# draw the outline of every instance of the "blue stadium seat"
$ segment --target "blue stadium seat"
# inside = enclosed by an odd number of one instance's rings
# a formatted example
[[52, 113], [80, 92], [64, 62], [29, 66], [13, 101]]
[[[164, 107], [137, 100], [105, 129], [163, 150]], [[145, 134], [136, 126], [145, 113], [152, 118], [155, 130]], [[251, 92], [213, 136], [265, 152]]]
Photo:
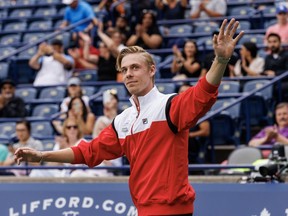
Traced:
[[55, 144], [55, 140], [53, 139], [41, 139], [42, 145], [43, 143], [43, 147], [44, 149], [42, 150], [47, 151], [52, 151], [53, 149]]
[[54, 23], [53, 27], [57, 29], [58, 29], [63, 22], [63, 20], [62, 19], [54, 21]]
[[0, 80], [6, 79], [8, 77], [9, 73], [9, 63], [5, 62], [0, 62]]
[[83, 95], [91, 96], [92, 95], [95, 93], [96, 89], [94, 86], [81, 86]]
[[96, 70], [85, 70], [78, 73], [78, 75], [79, 79], [83, 82], [95, 82], [99, 79], [98, 78]]
[[0, 138], [5, 139], [10, 139], [13, 135], [14, 137], [15, 131], [16, 123], [14, 122], [2, 122], [4, 123], [0, 123]]
[[35, 53], [36, 55], [37, 49], [37, 47], [35, 46], [33, 47], [32, 47], [24, 51], [19, 53], [17, 58], [20, 59], [18, 58], [30, 59]]
[[198, 48], [202, 46], [204, 49], [212, 49], [213, 44], [212, 37], [213, 36], [205, 36], [203, 37], [199, 37], [197, 41], [197, 44]]
[[175, 91], [176, 87], [174, 83], [156, 83], [156, 87], [158, 88], [159, 92], [160, 92], [164, 94], [168, 94], [175, 93]]
[[50, 20], [44, 20], [42, 21], [34, 21], [29, 24], [29, 30], [38, 30], [36, 31], [43, 30], [48, 30], [52, 28], [52, 21]]
[[12, 60], [10, 64], [11, 70], [11, 78], [18, 84], [30, 84], [34, 81], [35, 77], [35, 73], [29, 65], [29, 63], [28, 65], [29, 60], [28, 58], [20, 57]]
[[[271, 82], [268, 80], [250, 80], [245, 82], [243, 88], [243, 92], [247, 92], [248, 93], [256, 89], [258, 89]], [[272, 98], [273, 90], [273, 85], [271, 85], [266, 88], [260, 91], [257, 95], [261, 95], [265, 100], [268, 100]]]
[[261, 9], [261, 13], [265, 16], [270, 15], [276, 16], [276, 7], [273, 5], [269, 6], [271, 5], [265, 5], [263, 9]]
[[50, 118], [51, 116], [52, 115], [58, 112], [59, 110], [59, 106], [54, 104], [39, 104], [41, 105], [36, 105], [32, 110], [32, 115], [30, 116], [37, 117], [46, 118]]
[[[16, 18], [20, 19], [27, 18], [31, 18], [32, 16], [32, 9], [27, 9], [27, 8], [25, 9], [16, 9], [12, 10], [10, 14], [9, 13], [9, 18]], [[21, 2], [20, 0], [19, 2]]]
[[13, 47], [0, 47], [0, 57], [9, 55], [11, 53], [15, 51], [16, 49]]
[[46, 18], [49, 17], [57, 15], [57, 11], [56, 8], [52, 7], [48, 7], [46, 8], [38, 8], [35, 12], [33, 16], [36, 17]]
[[239, 16], [253, 16], [256, 12], [256, 11], [253, 7], [247, 6], [238, 6], [236, 7], [236, 6], [228, 9], [228, 15], [236, 17]]
[[240, 20], [239, 23], [238, 29], [243, 30], [250, 30], [251, 28], [251, 23], [248, 21], [244, 20]]
[[41, 90], [38, 98], [41, 99], [54, 99], [59, 100], [64, 99], [66, 91], [66, 89], [64, 87], [60, 86], [58, 87], [46, 87]]
[[20, 44], [20, 40], [21, 38], [20, 34], [6, 34], [8, 35], [4, 35], [0, 37], [0, 45], [11, 46], [16, 46]]
[[244, 36], [240, 39], [239, 44], [243, 44], [245, 42], [252, 42], [257, 44], [260, 45], [264, 44], [264, 40], [265, 36], [264, 34], [244, 34]]
[[177, 24], [179, 25], [174, 25], [170, 27], [169, 31], [169, 35], [176, 35], [191, 34], [193, 29], [194, 28], [190, 25], [186, 24]]
[[32, 136], [39, 139], [48, 137], [52, 137], [53, 135], [53, 128], [50, 121], [35, 121], [31, 122], [31, 132]]
[[21, 88], [16, 88], [15, 93], [16, 96], [21, 97], [24, 101], [28, 101], [31, 100], [36, 99], [37, 95], [37, 89], [33, 87], [25, 87]]
[[40, 33], [41, 32], [37, 33], [25, 33], [23, 37], [23, 43], [32, 43], [37, 40], [44, 37], [45, 35], [45, 33]]
[[44, 5], [44, 4], [48, 5], [55, 4], [60, 4], [63, 2], [60, 0], [43, 0], [35, 2], [38, 4]]
[[4, 26], [4, 32], [13, 31], [25, 31], [27, 27], [27, 23], [25, 22], [12, 22], [10, 23], [6, 23]]
[[16, 6], [34, 6], [35, 4], [35, 0], [23, 0], [19, 1], [16, 1]]
[[218, 25], [214, 24], [206, 24], [204, 25], [198, 25], [194, 27], [194, 33], [209, 33], [211, 34], [215, 31], [219, 31], [219, 29]]
[[[231, 116], [232, 119], [235, 120], [235, 123], [239, 120], [240, 116], [240, 103], [238, 103], [233, 106], [221, 112], [221, 114], [226, 114], [230, 116]], [[214, 105], [212, 106], [211, 111], [215, 111], [221, 108], [223, 108], [227, 106], [233, 102], [235, 102], [235, 99], [233, 98], [226, 98], [224, 99], [218, 99]]]
[[[70, 32], [63, 32], [65, 33], [56, 36], [55, 39], [58, 39], [62, 41], [63, 43], [64, 48], [69, 48], [71, 39]], [[52, 40], [49, 40], [50, 43], [53, 39], [50, 39]]]
[[218, 89], [218, 92], [221, 93], [239, 93], [240, 91], [240, 83], [236, 81], [222, 81]]
[[98, 90], [97, 92], [105, 92], [103, 91], [111, 89], [115, 89], [117, 90], [117, 94], [119, 99], [127, 99], [128, 95], [127, 96], [127, 91], [124, 85], [103, 85], [105, 86], [101, 86]]

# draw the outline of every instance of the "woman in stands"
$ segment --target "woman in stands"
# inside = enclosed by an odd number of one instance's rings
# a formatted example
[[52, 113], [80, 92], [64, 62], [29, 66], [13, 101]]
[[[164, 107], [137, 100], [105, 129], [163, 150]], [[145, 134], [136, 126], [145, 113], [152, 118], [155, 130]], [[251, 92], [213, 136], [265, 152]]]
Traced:
[[240, 52], [241, 59], [239, 59], [236, 63], [234, 68], [234, 72], [233, 72], [235, 76], [260, 76], [264, 69], [265, 60], [257, 55], [258, 51], [258, 49], [256, 43], [250, 42], [244, 42], [241, 47]]
[[163, 39], [157, 25], [155, 12], [151, 10], [143, 10], [141, 20], [140, 18], [140, 23], [136, 25], [135, 30], [127, 41], [126, 44], [128, 46], [132, 46], [137, 45], [144, 48], [145, 49], [155, 49], [160, 48], [162, 43]]
[[171, 72], [174, 74], [178, 74], [172, 79], [179, 79], [194, 78], [192, 77], [197, 78], [200, 76], [201, 72], [201, 65], [197, 58], [198, 50], [196, 42], [192, 40], [187, 40], [184, 45], [184, 48], [182, 53], [175, 44], [173, 47], [173, 51], [174, 57], [171, 68]]

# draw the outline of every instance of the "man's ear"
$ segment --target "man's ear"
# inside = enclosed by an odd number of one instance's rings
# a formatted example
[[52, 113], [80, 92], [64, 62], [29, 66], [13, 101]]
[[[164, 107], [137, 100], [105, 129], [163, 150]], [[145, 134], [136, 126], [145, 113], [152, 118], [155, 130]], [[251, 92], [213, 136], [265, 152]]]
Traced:
[[155, 65], [151, 65], [150, 68], [150, 74], [152, 78], [155, 74], [156, 72], [156, 66]]

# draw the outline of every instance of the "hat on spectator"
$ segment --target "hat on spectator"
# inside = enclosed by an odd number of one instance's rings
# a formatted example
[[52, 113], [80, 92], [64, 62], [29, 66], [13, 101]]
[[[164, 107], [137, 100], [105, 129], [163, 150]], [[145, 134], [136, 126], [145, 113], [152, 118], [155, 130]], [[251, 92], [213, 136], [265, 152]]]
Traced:
[[62, 0], [62, 3], [68, 5], [69, 5], [75, 1], [76, 0]]
[[276, 8], [276, 12], [277, 14], [282, 13], [287, 13], [288, 11], [287, 7], [284, 5], [280, 5]]
[[2, 90], [2, 88], [5, 84], [9, 84], [13, 86], [14, 88], [16, 86], [15, 82], [13, 80], [9, 79], [6, 79], [2, 81], [0, 86], [1, 88]]
[[73, 86], [71, 85], [80, 86], [81, 82], [81, 80], [77, 77], [71, 77], [68, 81], [67, 86]]

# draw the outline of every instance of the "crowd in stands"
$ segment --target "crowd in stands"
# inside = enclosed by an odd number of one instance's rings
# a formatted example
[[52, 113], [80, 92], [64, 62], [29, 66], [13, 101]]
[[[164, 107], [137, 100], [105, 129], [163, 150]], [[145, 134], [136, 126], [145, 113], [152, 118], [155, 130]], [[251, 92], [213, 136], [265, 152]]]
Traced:
[[[220, 0], [157, 0], [153, 1], [93, 0], [60, 0], [56, 3], [38, 6], [34, 4], [22, 5], [20, 1], [5, 0], [0, 5], [0, 53], [0, 76], [1, 82], [0, 107], [0, 119], [17, 118], [15, 133], [8, 137], [0, 137], [8, 145], [0, 145], [0, 165], [14, 165], [11, 156], [18, 146], [28, 146], [39, 149], [45, 149], [40, 140], [32, 139], [30, 120], [36, 105], [29, 99], [17, 96], [14, 92], [24, 84], [36, 89], [35, 97], [46, 106], [44, 111], [50, 118], [48, 119], [53, 132], [50, 137], [55, 144], [52, 149], [61, 149], [76, 145], [81, 138], [91, 139], [98, 136], [100, 132], [112, 122], [114, 117], [121, 111], [120, 102], [128, 102], [129, 95], [122, 99], [115, 86], [121, 85], [121, 74], [115, 69], [117, 54], [127, 46], [139, 45], [154, 54], [157, 65], [157, 77], [160, 84], [162, 78], [169, 78], [175, 89], [163, 89], [164, 93], [182, 92], [206, 74], [215, 56], [209, 43], [213, 35], [218, 33], [219, 21], [224, 18], [234, 16], [232, 9], [243, 7], [253, 9], [254, 13], [240, 17], [240, 23], [248, 22], [250, 28], [245, 29], [251, 37], [241, 43], [228, 63], [224, 76], [229, 79], [254, 78], [270, 79], [288, 71], [288, 2], [284, 1], [279, 3], [261, 1], [254, 3]], [[42, 8], [55, 8], [59, 13], [47, 18], [43, 15], [40, 19], [53, 20], [53, 26], [28, 32], [49, 34], [54, 33], [87, 18], [91, 20], [68, 31], [68, 39], [60, 36], [36, 44], [24, 59], [24, 67], [20, 63], [22, 59], [19, 53], [9, 58], [1, 58], [27, 44], [19, 38], [17, 42], [15, 35], [25, 35], [25, 30], [21, 31], [17, 28], [8, 30], [8, 24], [24, 22], [30, 26], [29, 16], [24, 19], [20, 16], [11, 21], [8, 19], [16, 9], [33, 11]], [[276, 94], [280, 88], [282, 96], [266, 103], [268, 111], [276, 113], [276, 126], [270, 126], [264, 129], [249, 142], [245, 139], [246, 145], [256, 146], [278, 142], [288, 145], [287, 122], [287, 104], [278, 102], [288, 101], [288, 77], [282, 81], [281, 87], [275, 85], [271, 90]], [[189, 163], [205, 163], [211, 133], [211, 123], [207, 120], [192, 128], [189, 134]], [[33, 170], [29, 176], [109, 176], [114, 174], [103, 170], [78, 171], [74, 173], [60, 170]], [[53, 87], [59, 86], [65, 89], [65, 94], [52, 102], [44, 98], [39, 98], [40, 92], [48, 86]], [[121, 166], [123, 161], [120, 159], [115, 161], [105, 161], [101, 166]], [[113, 83], [111, 88], [99, 93], [97, 88], [108, 84]], [[85, 94], [85, 85], [92, 87], [96, 81], [98, 86], [94, 86], [91, 94]], [[50, 115], [47, 110], [51, 102], [58, 107]], [[22, 66], [25, 76], [30, 76], [27, 82], [21, 82], [23, 74], [18, 73]], [[241, 131], [240, 117], [234, 121], [237, 129]], [[263, 39], [260, 44], [255, 38], [259, 31]], [[273, 8], [274, 12], [265, 16], [266, 8]], [[85, 75], [97, 77], [95, 79], [85, 79]], [[237, 93], [243, 89], [244, 82], [242, 81]], [[272, 25], [264, 26], [269, 21], [273, 21]], [[98, 95], [92, 101], [90, 95]], [[59, 114], [52, 120], [52, 114]], [[57, 87], [51, 94], [56, 94]], [[13, 145], [10, 140], [17, 140]]]

